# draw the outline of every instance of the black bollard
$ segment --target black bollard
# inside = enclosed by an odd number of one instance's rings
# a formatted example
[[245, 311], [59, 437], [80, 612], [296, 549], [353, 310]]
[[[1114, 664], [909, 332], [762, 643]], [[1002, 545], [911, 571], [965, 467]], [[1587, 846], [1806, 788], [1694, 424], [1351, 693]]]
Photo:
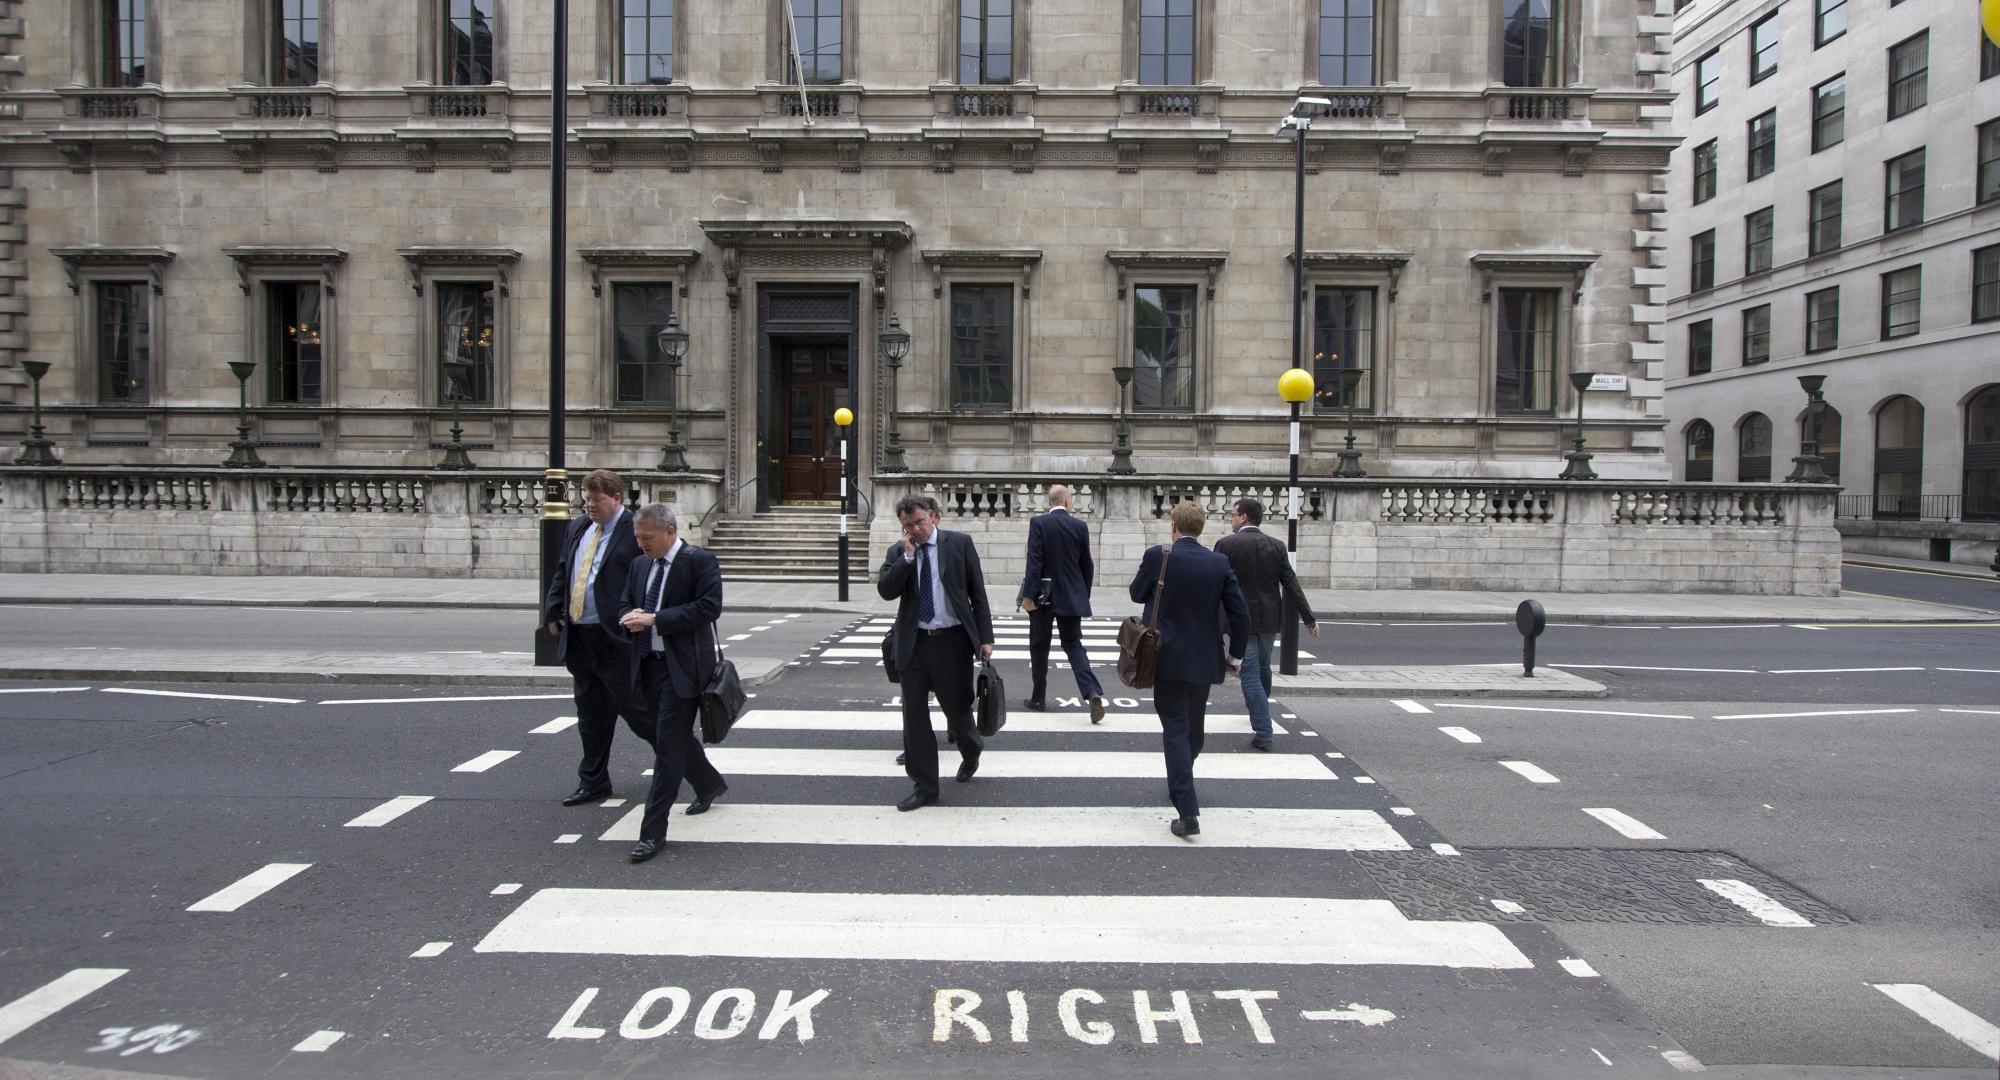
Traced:
[[1516, 625], [1523, 638], [1523, 663], [1526, 677], [1533, 678], [1536, 660], [1536, 640], [1546, 628], [1546, 612], [1538, 601], [1526, 600], [1519, 605], [1516, 614]]

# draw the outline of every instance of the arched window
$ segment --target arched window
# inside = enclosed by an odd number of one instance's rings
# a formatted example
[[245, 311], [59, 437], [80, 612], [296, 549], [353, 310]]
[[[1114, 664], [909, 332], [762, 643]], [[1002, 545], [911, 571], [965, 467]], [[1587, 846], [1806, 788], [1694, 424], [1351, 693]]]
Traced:
[[1886, 402], [1877, 412], [1875, 424], [1874, 517], [1880, 519], [1915, 519], [1920, 516], [1924, 413], [1922, 405], [1909, 396], [1897, 396]]
[[2000, 521], [2000, 383], [1984, 388], [1968, 402], [1966, 409], [1963, 490], [1963, 521]]
[[1713, 478], [1714, 430], [1712, 425], [1704, 420], [1695, 420], [1687, 426], [1684, 433], [1685, 445], [1685, 458], [1684, 479], [1689, 482], [1711, 482]]
[[1763, 413], [1751, 413], [1739, 423], [1739, 450], [1737, 483], [1762, 483], [1771, 481], [1772, 424]]
[[[1817, 452], [1822, 459], [1822, 467], [1834, 483], [1838, 483], [1840, 479], [1842, 424], [1841, 414], [1829, 404], [1820, 415], [1817, 442]], [[1812, 438], [1811, 426], [1812, 418], [1808, 411], [1800, 417], [1800, 439], [1801, 445]]]

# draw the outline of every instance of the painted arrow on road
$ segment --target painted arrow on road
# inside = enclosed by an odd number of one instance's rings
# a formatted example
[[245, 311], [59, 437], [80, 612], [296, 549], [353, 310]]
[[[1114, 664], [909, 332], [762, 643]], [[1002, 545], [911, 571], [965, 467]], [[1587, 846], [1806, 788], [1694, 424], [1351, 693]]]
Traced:
[[1301, 1011], [1300, 1016], [1305, 1020], [1354, 1022], [1364, 1026], [1378, 1026], [1395, 1019], [1397, 1015], [1387, 1010], [1375, 1008], [1356, 1003], [1349, 1003], [1345, 1009], [1311, 1010]]

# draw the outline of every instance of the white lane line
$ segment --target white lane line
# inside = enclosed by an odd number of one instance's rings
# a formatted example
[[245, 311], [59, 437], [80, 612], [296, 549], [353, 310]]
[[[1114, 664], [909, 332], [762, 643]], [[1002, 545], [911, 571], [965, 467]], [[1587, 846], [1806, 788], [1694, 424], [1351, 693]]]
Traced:
[[119, 694], [192, 699], [220, 700], [287, 704], [300, 703], [301, 699], [261, 696], [216, 694], [114, 687], [105, 687], [100, 692]]
[[1575, 977], [1582, 978], [1588, 978], [1599, 977], [1599, 973], [1587, 961], [1577, 958], [1563, 958], [1558, 961], [1561, 967], [1568, 973]]
[[1413, 700], [1403, 699], [1396, 699], [1391, 702], [1406, 713], [1415, 714], [1430, 714], [1432, 710]]
[[[1158, 807], [1060, 806], [1012, 807], [939, 805], [914, 814], [899, 813], [893, 806], [724, 803], [700, 818], [675, 818], [670, 834], [675, 841], [759, 844], [795, 844], [808, 835], [815, 844], [911, 847], [1066, 848], [1092, 847], [1192, 849], [1198, 847], [1342, 851], [1405, 851], [1411, 846], [1378, 813], [1366, 810], [1287, 809], [1208, 807], [1203, 814], [1204, 831], [1192, 842], [1173, 837], [1163, 825]], [[644, 806], [636, 806], [599, 837], [600, 841], [637, 841]]]
[[1398, 807], [1391, 807], [1391, 813], [1397, 816], [1408, 817], [1416, 815], [1412, 808], [1396, 806]]
[[1607, 1066], [1614, 1066], [1614, 1062], [1608, 1057], [1594, 1047], [1591, 1047], [1591, 1052], [1600, 1059], [1603, 1064]]
[[578, 842], [582, 839], [582, 834], [574, 833], [561, 834], [553, 843], [560, 844], [574, 844]]
[[1613, 808], [1583, 808], [1583, 812], [1597, 819], [1629, 839], [1664, 840], [1668, 837], [1641, 823], [1636, 819]]
[[[905, 777], [905, 769], [879, 750], [781, 749], [715, 746], [707, 754], [723, 774], [803, 776]], [[980, 778], [1081, 778], [1158, 779], [1161, 756], [1156, 752], [1065, 751], [1004, 751], [981, 757]], [[1316, 758], [1297, 754], [1209, 754], [1200, 765], [1203, 780], [1329, 780], [1329, 774]]]
[[345, 827], [380, 827], [393, 821], [424, 803], [432, 800], [432, 796], [414, 796], [406, 795], [393, 798], [345, 823]]
[[750, 637], [750, 634], [745, 633], [743, 634], [737, 634], [729, 636], [726, 640], [730, 642], [734, 642], [746, 640]]
[[39, 694], [46, 693], [51, 694], [90, 691], [90, 687], [27, 688], [10, 688], [0, 689], [0, 694]]
[[767, 625], [760, 625], [749, 627], [750, 632], [761, 632], [771, 629], [771, 625], [765, 624]]
[[78, 968], [70, 971], [42, 986], [0, 1007], [0, 1043], [4, 1043], [24, 1031], [126, 974], [129, 969], [103, 968]]
[[[736, 730], [836, 731], [869, 731], [899, 734], [902, 728], [901, 711], [751, 709], [736, 724]], [[1028, 733], [1160, 733], [1159, 720], [1150, 713], [1108, 712], [1103, 722], [1092, 725], [1086, 712], [1009, 710], [1007, 730]], [[1208, 714], [1205, 729], [1213, 734], [1246, 734], [1252, 731], [1247, 714]], [[1274, 734], [1289, 734], [1285, 726], [1274, 721]]]
[[1684, 1051], [1678, 1050], [1661, 1051], [1662, 1058], [1676, 1071], [1687, 1072], [1697, 1072], [1706, 1071], [1706, 1066], [1692, 1055]]
[[295, 1053], [323, 1053], [346, 1036], [344, 1032], [329, 1030], [319, 1030], [302, 1040], [291, 1049]]
[[1437, 730], [1462, 743], [1473, 744], [1482, 742], [1481, 737], [1465, 728], [1454, 726], [1444, 726]]
[[598, 804], [600, 808], [607, 809], [614, 809], [626, 805], [627, 799], [622, 798], [609, 798], [604, 800]]
[[1760, 890], [1737, 879], [1698, 879], [1699, 884], [1748, 912], [1767, 925], [1779, 927], [1812, 927], [1812, 923], [1802, 915], [1786, 907]]
[[259, 869], [221, 890], [189, 906], [186, 910], [192, 912], [232, 912], [309, 868], [311, 863], [273, 863]]
[[1940, 712], [1945, 713], [1987, 715], [2000, 715], [2000, 711], [1992, 710], [1964, 709], [1940, 708]]
[[1377, 783], [1372, 777], [1364, 776], [1356, 776], [1353, 781], [1358, 784], [1362, 784], [1371, 785]]
[[522, 887], [520, 883], [504, 883], [492, 889], [489, 895], [502, 896], [516, 894]]
[[1775, 674], [1828, 673], [1869, 673], [1925, 671], [1925, 667], [1908, 666], [1904, 667], [1823, 668], [1809, 669], [1771, 669], [1770, 673]]
[[1381, 625], [1396, 627], [1423, 627], [1452, 628], [1474, 626], [1490, 626], [1513, 625], [1507, 622], [1465, 621], [1451, 620], [1447, 621], [1435, 620], [1428, 621], [1404, 622], [1389, 622]]
[[450, 948], [453, 943], [446, 941], [444, 942], [431, 942], [427, 943], [411, 954], [411, 958], [431, 958], [441, 955]]
[[962, 895], [943, 906], [931, 895], [590, 889], [543, 889], [521, 904], [475, 947], [476, 952], [606, 955], [908, 960], [971, 963], [1342, 965], [1412, 965], [1455, 968], [1524, 969], [1534, 966], [1496, 925], [1482, 923], [1409, 920], [1389, 900], [1294, 897]]
[[1967, 673], [2000, 674], [2000, 669], [1976, 669], [1952, 667], [1939, 667], [1934, 670], [1944, 672]]
[[1666, 627], [1671, 630], [1688, 630], [1695, 629], [1718, 630], [1782, 628], [1783, 624], [1739, 624], [1717, 625], [1693, 624], [1691, 625], [1673, 625]]
[[1434, 705], [1439, 708], [1474, 709], [1493, 711], [1515, 711], [1642, 718], [1675, 719], [1691, 720], [1696, 718], [1686, 715], [1631, 712], [1553, 707], [1537, 707], [1439, 702]]
[[1740, 714], [1717, 715], [1714, 719], [1721, 720], [1786, 718], [1899, 714], [1915, 713], [1917, 709], [1907, 708], [1888, 708], [1880, 709], [1809, 711], [1780, 713]]
[[1519, 903], [1503, 899], [1492, 899], [1488, 902], [1498, 911], [1510, 914], [1525, 914], [1526, 908]]
[[1433, 843], [1429, 846], [1434, 853], [1441, 856], [1452, 857], [1461, 855], [1460, 851], [1450, 844], [1446, 843]]
[[411, 698], [335, 699], [319, 701], [319, 705], [375, 705], [431, 703], [556, 700], [572, 699], [572, 694], [539, 694], [535, 695], [509, 695]]
[[1563, 664], [1549, 664], [1544, 666], [1565, 669], [1596, 669], [1652, 671], [1694, 673], [1760, 674], [1758, 669], [1652, 666], [1624, 664], [1585, 664], [1565, 663]]
[[494, 750], [486, 752], [451, 769], [452, 772], [477, 773], [486, 771], [520, 753], [515, 750]]
[[1558, 778], [1530, 762], [1522, 761], [1501, 761], [1497, 763], [1533, 783], [1542, 784], [1560, 783]]
[[559, 733], [577, 725], [580, 719], [575, 716], [559, 716], [554, 719], [532, 729], [529, 733], [534, 734], [550, 734]]
[[1922, 984], [1892, 984], [1870, 984], [1946, 1033], [1987, 1058], [2000, 1062], [2000, 1028], [1927, 986]]

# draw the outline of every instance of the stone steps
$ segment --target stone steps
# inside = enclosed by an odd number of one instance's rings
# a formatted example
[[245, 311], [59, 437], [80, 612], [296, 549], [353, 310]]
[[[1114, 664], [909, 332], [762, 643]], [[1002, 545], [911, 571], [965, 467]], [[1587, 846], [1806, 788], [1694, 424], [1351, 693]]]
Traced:
[[[726, 581], [833, 581], [838, 575], [839, 514], [836, 508], [783, 507], [769, 512], [714, 523], [708, 530], [708, 548], [716, 555]], [[857, 532], [857, 521], [849, 519], [851, 575], [865, 565], [866, 540]]]

